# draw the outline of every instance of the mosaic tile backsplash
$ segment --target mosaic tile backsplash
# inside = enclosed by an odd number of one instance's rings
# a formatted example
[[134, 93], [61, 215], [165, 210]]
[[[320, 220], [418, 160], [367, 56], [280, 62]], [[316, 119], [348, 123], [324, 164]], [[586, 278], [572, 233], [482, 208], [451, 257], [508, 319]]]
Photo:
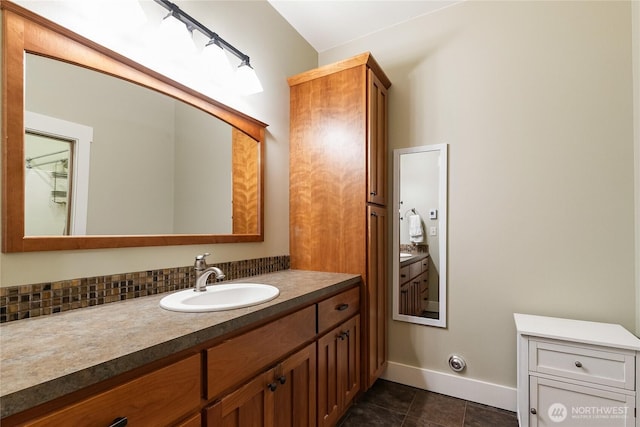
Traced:
[[[184, 289], [191, 287], [195, 280], [195, 273], [192, 265], [188, 266], [84, 278], [8, 287], [0, 287], [0, 323], [41, 316], [81, 308]], [[219, 267], [225, 274], [225, 281], [290, 269], [290, 256], [277, 256], [255, 259], [229, 262], [209, 265]]]

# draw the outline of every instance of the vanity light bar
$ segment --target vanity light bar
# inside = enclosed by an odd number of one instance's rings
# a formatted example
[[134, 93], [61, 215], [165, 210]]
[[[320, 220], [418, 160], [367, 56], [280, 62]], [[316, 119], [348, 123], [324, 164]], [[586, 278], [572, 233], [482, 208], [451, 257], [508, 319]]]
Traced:
[[212, 31], [171, 2], [167, 0], [153, 0], [157, 3], [169, 11], [172, 16], [184, 24], [190, 32], [197, 30], [209, 39], [208, 45], [213, 43], [224, 49], [226, 49], [241, 60], [239, 67], [246, 66], [251, 68], [249, 56], [245, 54], [223, 39], [216, 33]]

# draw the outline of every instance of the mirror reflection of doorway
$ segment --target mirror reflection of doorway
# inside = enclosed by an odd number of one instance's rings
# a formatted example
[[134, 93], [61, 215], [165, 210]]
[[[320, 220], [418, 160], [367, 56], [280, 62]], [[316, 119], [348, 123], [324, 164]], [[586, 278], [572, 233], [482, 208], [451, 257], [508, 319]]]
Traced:
[[24, 154], [25, 166], [25, 236], [57, 236], [85, 234], [87, 221], [87, 209], [89, 177], [89, 162], [90, 146], [94, 130], [90, 127], [27, 111], [25, 117]]
[[25, 235], [70, 235], [70, 211], [71, 205], [69, 196], [73, 185], [73, 141], [50, 135], [43, 135], [30, 131], [25, 131]]

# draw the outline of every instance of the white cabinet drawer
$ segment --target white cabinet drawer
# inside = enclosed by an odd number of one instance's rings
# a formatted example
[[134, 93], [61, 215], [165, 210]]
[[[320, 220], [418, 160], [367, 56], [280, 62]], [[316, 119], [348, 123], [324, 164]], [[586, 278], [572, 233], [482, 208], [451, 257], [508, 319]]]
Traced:
[[529, 383], [530, 391], [529, 426], [534, 427], [551, 426], [574, 427], [635, 427], [635, 418], [634, 414], [635, 398], [633, 394], [618, 393], [532, 376]]
[[544, 341], [529, 340], [529, 368], [530, 372], [536, 372], [598, 384], [631, 390], [635, 390], [635, 357], [633, 352], [626, 352], [618, 350], [614, 352], [607, 351], [588, 346], [573, 346]]

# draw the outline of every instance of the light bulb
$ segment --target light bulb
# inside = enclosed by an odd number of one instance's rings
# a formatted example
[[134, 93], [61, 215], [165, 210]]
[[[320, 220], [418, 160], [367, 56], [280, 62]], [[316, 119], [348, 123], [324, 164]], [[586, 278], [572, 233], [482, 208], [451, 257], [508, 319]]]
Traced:
[[226, 54], [221, 46], [212, 39], [203, 49], [201, 55], [201, 62], [204, 73], [212, 77], [215, 82], [221, 83], [229, 80], [232, 75], [232, 69]]
[[235, 74], [236, 82], [236, 87], [242, 94], [247, 95], [258, 93], [263, 91], [263, 88], [256, 74], [254, 69], [250, 66], [247, 60], [244, 60], [241, 65], [237, 69]]
[[171, 13], [162, 20], [159, 28], [160, 42], [164, 44], [163, 51], [167, 46], [175, 52], [177, 56], [187, 56], [195, 53], [196, 49], [191, 32], [184, 23], [180, 21]]

